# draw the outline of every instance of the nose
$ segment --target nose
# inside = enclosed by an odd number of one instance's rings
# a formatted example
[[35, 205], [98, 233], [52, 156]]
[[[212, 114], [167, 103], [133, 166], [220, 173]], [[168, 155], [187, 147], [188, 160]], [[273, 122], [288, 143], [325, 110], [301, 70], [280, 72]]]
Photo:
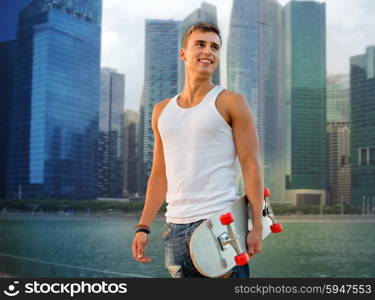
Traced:
[[203, 51], [205, 55], [210, 56], [212, 54], [211, 49], [211, 48], [208, 44], [204, 49], [204, 51]]

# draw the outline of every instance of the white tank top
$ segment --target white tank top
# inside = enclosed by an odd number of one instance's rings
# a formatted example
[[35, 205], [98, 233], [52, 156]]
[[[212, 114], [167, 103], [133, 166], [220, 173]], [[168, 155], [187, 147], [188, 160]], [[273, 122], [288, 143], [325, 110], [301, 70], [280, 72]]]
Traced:
[[185, 224], [208, 218], [232, 203], [236, 198], [236, 152], [233, 138], [232, 129], [217, 110], [215, 104], [218, 95], [224, 88], [220, 86], [215, 86], [198, 105], [188, 108], [182, 108], [177, 103], [178, 94], [172, 98], [161, 113], [158, 122], [158, 128], [162, 140], [166, 170], [167, 184], [167, 191], [166, 200], [167, 204], [166, 221], [172, 223]]

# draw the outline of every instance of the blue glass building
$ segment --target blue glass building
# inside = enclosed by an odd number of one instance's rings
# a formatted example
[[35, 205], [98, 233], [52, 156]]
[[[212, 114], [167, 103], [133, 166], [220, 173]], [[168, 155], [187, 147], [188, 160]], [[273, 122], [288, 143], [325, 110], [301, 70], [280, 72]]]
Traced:
[[18, 24], [14, 95], [11, 108], [9, 155], [7, 186], [7, 197], [12, 198], [91, 198], [96, 197], [96, 179], [100, 70], [101, 8], [101, 0], [78, 1], [58, 0], [35, 0], [20, 12]]
[[17, 26], [18, 20], [18, 13], [29, 4], [33, 0], [2, 0], [0, 3], [0, 42], [12, 40], [16, 39]]
[[8, 157], [7, 151], [9, 139], [9, 119], [11, 100], [13, 92], [16, 45], [15, 41], [18, 21], [18, 13], [32, 1], [30, 0], [21, 0], [17, 1], [9, 0], [0, 1], [0, 198], [4, 198], [6, 194], [6, 169]]
[[[282, 8], [277, 0], [233, 0], [228, 43], [227, 60], [228, 88], [245, 96], [251, 107], [255, 119], [259, 140], [260, 156], [262, 164], [264, 177], [264, 183], [271, 191], [273, 195], [272, 200], [283, 202], [285, 198], [285, 182], [284, 178], [285, 170], [285, 120], [284, 116], [285, 108], [283, 93], [284, 82], [283, 69], [284, 62], [283, 58], [284, 48], [282, 17]], [[242, 186], [241, 177], [238, 182]], [[245, 192], [240, 190], [240, 194]]]

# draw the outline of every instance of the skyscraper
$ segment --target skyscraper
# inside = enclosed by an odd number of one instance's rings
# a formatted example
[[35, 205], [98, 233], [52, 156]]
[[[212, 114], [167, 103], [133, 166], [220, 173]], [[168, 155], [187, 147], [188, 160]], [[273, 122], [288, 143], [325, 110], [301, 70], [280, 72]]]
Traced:
[[126, 110], [124, 114], [124, 129], [123, 127], [124, 135], [123, 143], [125, 167], [124, 174], [124, 186], [125, 194], [134, 194], [139, 192], [137, 173], [139, 169], [139, 158], [137, 149], [138, 147], [137, 136], [137, 132], [139, 120], [139, 114], [132, 110]]
[[327, 199], [327, 203], [332, 204], [346, 202], [350, 202], [350, 129], [350, 122], [338, 122], [327, 122], [328, 150], [328, 188], [330, 196]]
[[346, 122], [350, 121], [350, 82], [349, 75], [339, 74], [327, 76], [327, 122]]
[[124, 157], [122, 144], [123, 136], [123, 126], [124, 98], [125, 78], [124, 74], [119, 73], [114, 69], [103, 67], [101, 70], [101, 91], [99, 117], [99, 136], [98, 147], [97, 192], [99, 197], [123, 198]]
[[16, 35], [18, 19], [18, 13], [32, 1], [30, 0], [21, 0], [17, 1], [1, 1], [0, 4], [0, 83], [0, 198], [5, 198], [6, 192], [8, 154], [7, 154], [9, 139], [9, 129], [10, 107], [13, 93], [15, 65], [16, 61]]
[[142, 139], [142, 155], [141, 159], [144, 165], [141, 182], [144, 190], [146, 186], [146, 181], [150, 174], [152, 165], [153, 153], [154, 139], [151, 120], [153, 107], [158, 102], [166, 98], [170, 98], [176, 95], [177, 91], [177, 69], [178, 47], [178, 28], [179, 22], [171, 20], [151, 20], [146, 20], [145, 37], [145, 54], [144, 85], [143, 90], [141, 123], [143, 136]]
[[328, 147], [328, 182], [329, 198], [327, 202], [331, 204], [346, 202], [350, 202], [351, 197], [350, 192], [350, 106], [350, 98], [349, 75], [329, 75], [327, 78], [327, 125]]
[[52, 0], [35, 0], [19, 13], [15, 78], [15, 90], [11, 108], [9, 158], [7, 193], [10, 198], [52, 197], [61, 198], [96, 198], [96, 178], [100, 69], [101, 9], [101, 0], [84, 1]]
[[[180, 23], [178, 30], [178, 49], [182, 48], [182, 42], [183, 36], [190, 26], [196, 23], [200, 22], [204, 22], [211, 23], [216, 25], [218, 24], [217, 19], [217, 14], [215, 6], [206, 2], [202, 2], [201, 7], [195, 10], [191, 13], [182, 21]], [[184, 85], [185, 77], [185, 73], [184, 62], [178, 59], [178, 87], [177, 89], [179, 93], [183, 89]], [[213, 84], [220, 84], [220, 65], [218, 65], [217, 69], [213, 75]]]
[[4, 0], [0, 2], [0, 42], [12, 40], [16, 39], [17, 26], [18, 22], [18, 16], [19, 12], [29, 4], [33, 0], [16, 0], [18, 1], [10, 0]]
[[350, 80], [351, 84], [350, 88], [351, 94], [351, 149], [352, 195], [352, 203], [361, 205], [375, 199], [375, 104], [375, 46], [371, 46], [366, 49], [365, 54], [354, 56], [350, 58]]
[[283, 87], [283, 57], [284, 51], [282, 19], [282, 9], [277, 0], [234, 0], [231, 15], [227, 57], [228, 66], [227, 70], [228, 88], [244, 95], [250, 104], [255, 120], [260, 143], [260, 153], [263, 170], [265, 186], [269, 187], [275, 201], [284, 201], [285, 195], [285, 183], [284, 179], [285, 169], [285, 153], [284, 148], [285, 131]]
[[317, 2], [313, 1], [291, 1], [284, 8], [286, 52], [286, 101], [287, 134], [286, 138], [287, 144], [287, 173], [286, 180], [288, 200], [300, 205], [307, 204], [325, 204], [327, 181], [327, 151], [326, 128], [326, 22], [325, 3]]

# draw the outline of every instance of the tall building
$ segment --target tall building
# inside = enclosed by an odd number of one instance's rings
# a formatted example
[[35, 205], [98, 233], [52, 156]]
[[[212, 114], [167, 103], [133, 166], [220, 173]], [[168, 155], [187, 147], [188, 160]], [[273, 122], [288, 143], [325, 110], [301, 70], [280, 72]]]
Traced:
[[283, 94], [284, 81], [283, 70], [284, 41], [283, 37], [282, 8], [277, 0], [233, 0], [228, 42], [227, 61], [227, 68], [228, 88], [245, 96], [251, 107], [255, 119], [260, 145], [260, 154], [264, 177], [264, 183], [271, 191], [273, 195], [272, 200], [283, 202], [285, 198], [285, 147], [284, 143], [285, 137], [285, 106]]
[[0, 42], [12, 40], [15, 40], [17, 31], [18, 17], [19, 12], [29, 4], [33, 0], [2, 0], [0, 3]]
[[15, 65], [16, 41], [0, 42], [0, 117], [0, 199], [6, 197], [7, 166], [8, 162], [8, 149], [10, 137], [9, 132], [10, 114], [15, 81], [14, 80]]
[[[206, 2], [202, 2], [201, 7], [195, 10], [190, 14], [182, 21], [180, 23], [178, 30], [178, 44], [179, 50], [182, 46], [182, 42], [184, 33], [188, 30], [189, 27], [196, 23], [201, 22], [205, 22], [214, 24], [218, 26], [217, 17], [217, 12], [215, 6]], [[185, 69], [184, 62], [178, 59], [178, 53], [175, 54], [178, 60], [178, 92], [182, 91], [184, 86], [185, 76]], [[220, 65], [218, 65], [217, 69], [213, 75], [213, 84], [220, 84]]]
[[20, 12], [18, 24], [14, 95], [11, 108], [10, 125], [9, 162], [7, 184], [7, 194], [9, 198], [72, 198], [79, 199], [96, 197], [96, 179], [98, 124], [100, 73], [101, 0], [84, 1], [54, 0], [34, 0]]
[[125, 167], [124, 172], [124, 187], [125, 195], [129, 195], [134, 194], [139, 192], [138, 182], [137, 177], [137, 173], [139, 169], [139, 160], [137, 148], [138, 148], [137, 136], [137, 132], [139, 120], [139, 114], [132, 110], [126, 110], [124, 114], [124, 125], [123, 129], [124, 135], [123, 143]]
[[331, 75], [327, 76], [327, 125], [328, 147], [328, 185], [329, 197], [327, 197], [327, 203], [332, 204], [346, 202], [350, 202], [351, 195], [350, 190], [350, 104], [350, 94], [349, 75]]
[[[148, 167], [150, 166], [149, 162], [147, 165], [144, 161], [144, 146], [146, 141], [144, 138], [145, 127], [144, 129], [145, 121], [144, 123], [145, 118], [145, 114], [144, 91], [144, 87], [143, 87], [140, 104], [139, 111], [139, 122], [137, 126], [137, 138], [138, 148], [137, 146], [138, 159], [139, 165], [138, 163], [137, 178], [138, 191], [141, 195], [145, 194], [147, 187], [147, 181], [148, 179], [146, 174], [149, 172], [146, 168], [146, 166]], [[152, 128], [151, 126], [148, 130]]]
[[327, 90], [327, 122], [350, 122], [350, 84], [349, 75], [336, 74], [338, 75], [331, 75], [327, 76], [327, 80], [326, 84]]
[[151, 121], [153, 108], [156, 103], [166, 98], [171, 98], [177, 94], [177, 68], [178, 40], [178, 28], [179, 22], [171, 20], [154, 20], [146, 19], [145, 38], [145, 54], [144, 85], [143, 90], [141, 123], [143, 136], [142, 139], [142, 155], [141, 159], [144, 167], [144, 171], [142, 175], [141, 184], [144, 190], [146, 187], [146, 182], [150, 174], [152, 165], [154, 140]]
[[354, 56], [350, 58], [350, 73], [351, 113], [351, 152], [352, 200], [353, 204], [359, 204], [366, 203], [375, 197], [375, 98], [375, 46], [371, 46], [366, 49], [366, 54]]
[[97, 191], [98, 197], [113, 198], [119, 198], [123, 197], [124, 163], [123, 150], [122, 146], [123, 140], [123, 124], [124, 102], [125, 76], [114, 69], [103, 67], [101, 70], [101, 82], [100, 99], [99, 122], [98, 156], [97, 179]]
[[13, 93], [16, 52], [16, 35], [18, 19], [18, 13], [32, 1], [30, 0], [21, 0], [17, 1], [1, 1], [0, 4], [0, 83], [0, 198], [5, 198], [6, 194], [7, 171], [8, 157], [7, 151], [9, 140], [9, 129], [10, 107]]
[[286, 138], [287, 144], [287, 172], [286, 180], [288, 200], [299, 205], [310, 204], [324, 204], [326, 200], [327, 178], [327, 152], [326, 129], [326, 16], [325, 3], [296, 0], [287, 4], [284, 8], [285, 36], [286, 46], [286, 114], [287, 134]]
[[[327, 122], [328, 148], [328, 185], [329, 197], [327, 197], [327, 203], [332, 204], [346, 202], [350, 202], [350, 129], [350, 122]], [[345, 182], [349, 185], [344, 186]]]

